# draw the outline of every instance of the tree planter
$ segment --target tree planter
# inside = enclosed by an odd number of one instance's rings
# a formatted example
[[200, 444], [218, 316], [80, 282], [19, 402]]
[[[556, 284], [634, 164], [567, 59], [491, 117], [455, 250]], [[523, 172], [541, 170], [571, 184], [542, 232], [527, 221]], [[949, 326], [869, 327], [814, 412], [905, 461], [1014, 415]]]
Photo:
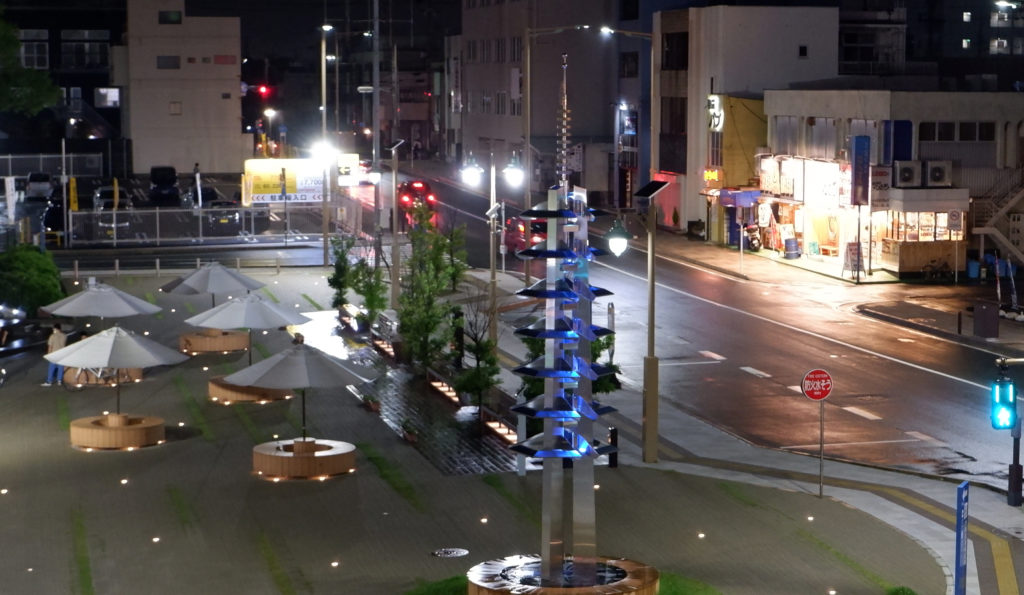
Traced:
[[381, 409], [381, 405], [379, 401], [375, 400], [364, 399], [362, 402], [362, 406], [367, 410], [375, 413], [379, 413]]

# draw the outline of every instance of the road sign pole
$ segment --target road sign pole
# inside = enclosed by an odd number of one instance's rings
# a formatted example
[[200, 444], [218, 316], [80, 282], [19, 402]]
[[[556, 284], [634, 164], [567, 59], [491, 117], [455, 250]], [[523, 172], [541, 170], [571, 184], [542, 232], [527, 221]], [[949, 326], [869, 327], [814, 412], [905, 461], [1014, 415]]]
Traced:
[[824, 399], [819, 400], [819, 490], [818, 497], [823, 499], [823, 465], [824, 443]]

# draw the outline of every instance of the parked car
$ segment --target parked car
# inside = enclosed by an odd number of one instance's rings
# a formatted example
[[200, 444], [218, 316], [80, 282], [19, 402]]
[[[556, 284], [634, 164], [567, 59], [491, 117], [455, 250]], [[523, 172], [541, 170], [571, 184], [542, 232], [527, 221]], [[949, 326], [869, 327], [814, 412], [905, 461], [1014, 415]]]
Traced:
[[194, 208], [200, 206], [204, 208], [216, 202], [227, 203], [232, 202], [221, 192], [213, 186], [202, 185], [198, 193], [194, 185], [185, 192], [181, 199], [181, 205], [185, 208]]
[[204, 200], [202, 212], [204, 229], [204, 233], [221, 236], [231, 236], [236, 235], [243, 229], [244, 221], [243, 215], [239, 204], [228, 200], [216, 200], [208, 203]]
[[173, 166], [152, 166], [150, 173], [150, 186], [148, 198], [152, 206], [178, 208], [180, 207], [180, 192], [176, 170]]
[[36, 200], [47, 201], [52, 195], [55, 187], [54, 182], [50, 174], [42, 172], [33, 172], [28, 175], [25, 188], [25, 200]]
[[[112, 185], [105, 185], [97, 188], [93, 191], [92, 198], [92, 209], [97, 212], [106, 210], [107, 211], [114, 210], [114, 189]], [[127, 188], [119, 185], [118, 190], [118, 202], [117, 207], [119, 210], [124, 209], [130, 209], [134, 207], [134, 202], [131, 194]]]
[[543, 219], [528, 220], [517, 217], [513, 217], [506, 220], [505, 233], [505, 244], [510, 252], [514, 253], [546, 241], [547, 221]]
[[116, 208], [114, 198], [113, 187], [103, 186], [94, 191], [93, 198], [93, 208], [94, 218], [93, 223], [96, 229], [93, 239], [124, 239], [131, 236], [131, 213], [133, 206], [129, 193], [123, 188], [118, 188], [118, 198]]

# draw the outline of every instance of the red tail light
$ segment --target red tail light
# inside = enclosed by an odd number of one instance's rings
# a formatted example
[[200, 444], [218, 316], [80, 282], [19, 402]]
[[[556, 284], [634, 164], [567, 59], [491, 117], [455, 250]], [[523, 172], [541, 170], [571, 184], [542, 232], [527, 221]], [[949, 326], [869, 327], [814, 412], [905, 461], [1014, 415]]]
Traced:
[[431, 203], [436, 202], [436, 196], [432, 194], [428, 194], [427, 197], [427, 201]]
[[404, 203], [411, 203], [411, 196], [409, 195], [402, 195], [400, 200]]
[[524, 233], [525, 231], [525, 225], [521, 223], [518, 226], [518, 232], [520, 233]]
[[412, 183], [412, 187], [419, 189], [419, 188], [423, 188], [423, 183], [418, 181]]

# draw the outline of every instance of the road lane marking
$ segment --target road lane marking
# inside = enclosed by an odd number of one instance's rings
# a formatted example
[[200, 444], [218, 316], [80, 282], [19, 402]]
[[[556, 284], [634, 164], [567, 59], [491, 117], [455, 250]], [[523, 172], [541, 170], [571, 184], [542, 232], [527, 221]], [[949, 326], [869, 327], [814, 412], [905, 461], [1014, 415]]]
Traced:
[[[900, 443], [919, 442], [919, 439], [894, 439], [892, 440], [866, 441], [860, 442], [832, 443], [825, 442], [825, 446], [833, 447], [854, 446]], [[785, 450], [789, 449], [812, 448], [817, 448], [820, 446], [818, 442], [813, 444], [782, 446], [781, 449]]]
[[771, 375], [751, 367], [744, 366], [739, 369], [757, 377], [766, 378], [771, 378]]
[[851, 406], [843, 407], [843, 409], [849, 412], [873, 421], [882, 419], [881, 417], [863, 409], [857, 407]]
[[[809, 330], [763, 316], [746, 311], [742, 309], [717, 302], [677, 288], [656, 281], [657, 288], [668, 291], [717, 307], [793, 331], [855, 351], [866, 354], [955, 381], [987, 391], [989, 386], [978, 383], [901, 359]], [[594, 261], [596, 265], [604, 267], [629, 277], [646, 282], [648, 278], [605, 263]], [[958, 343], [957, 345], [995, 355], [1000, 355], [992, 351]], [[658, 258], [681, 265], [699, 268], [692, 265], [659, 256]], [[939, 341], [944, 339], [936, 337]]]
[[726, 359], [726, 357], [710, 351], [699, 351], [698, 353], [703, 356], [707, 358], [720, 361]]
[[948, 444], [942, 441], [923, 433], [915, 431], [906, 431], [905, 434], [916, 438], [922, 441], [931, 443], [937, 446], [948, 446]]
[[896, 341], [907, 343], [912, 343], [916, 342], [914, 339], [902, 337], [898, 337]]

